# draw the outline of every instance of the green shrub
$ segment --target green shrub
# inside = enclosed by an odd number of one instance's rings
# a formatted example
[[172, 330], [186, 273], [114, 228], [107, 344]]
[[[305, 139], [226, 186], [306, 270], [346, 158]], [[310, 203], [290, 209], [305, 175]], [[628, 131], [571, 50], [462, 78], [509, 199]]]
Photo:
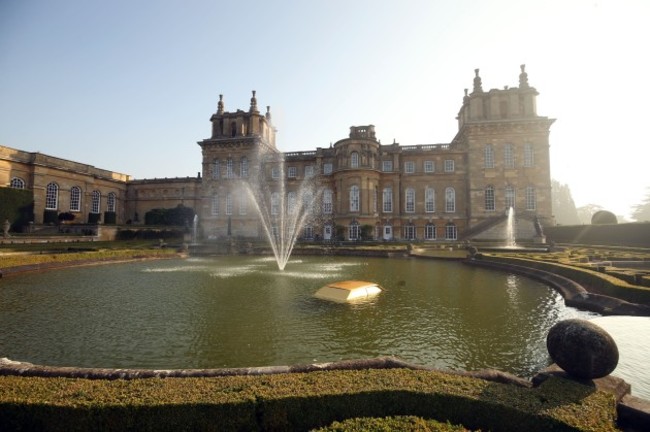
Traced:
[[88, 216], [88, 223], [91, 224], [98, 224], [101, 220], [101, 213], [89, 213]]
[[54, 224], [58, 223], [58, 211], [56, 210], [44, 210], [43, 217], [43, 223], [46, 224]]
[[372, 418], [369, 417], [348, 419], [340, 422], [336, 421], [329, 426], [312, 431], [315, 432], [356, 432], [375, 431], [379, 432], [383, 431], [387, 432], [391, 431], [414, 432], [468, 432], [469, 430], [462, 426], [457, 425], [453, 425], [448, 422], [443, 423], [435, 420], [428, 419], [412, 416], [394, 416], [396, 417]]
[[177, 207], [169, 209], [159, 208], [148, 211], [145, 215], [145, 225], [164, 225], [183, 226], [188, 227], [192, 224], [195, 213], [193, 209], [179, 204]]
[[20, 231], [23, 226], [34, 220], [33, 199], [33, 195], [31, 191], [22, 189], [4, 188], [0, 188], [0, 213], [0, 224], [9, 219], [12, 225], [11, 228], [14, 231]]
[[108, 212], [104, 212], [104, 224], [116, 224], [116, 213], [114, 212], [110, 212], [106, 211]]

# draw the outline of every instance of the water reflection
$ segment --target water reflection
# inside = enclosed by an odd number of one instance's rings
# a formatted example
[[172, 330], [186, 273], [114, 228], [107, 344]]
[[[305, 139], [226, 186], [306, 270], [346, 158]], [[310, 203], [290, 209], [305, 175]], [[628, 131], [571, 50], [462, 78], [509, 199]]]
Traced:
[[[492, 367], [526, 377], [549, 364], [545, 341], [547, 330], [560, 319], [594, 315], [566, 307], [559, 294], [539, 283], [517, 276], [452, 263], [410, 259], [403, 260], [300, 257], [291, 261], [282, 273], [271, 259], [255, 257], [221, 257], [206, 259], [174, 260], [66, 270], [3, 280], [0, 295], [0, 356], [43, 364], [113, 367], [182, 368], [234, 367], [295, 364], [394, 355], [411, 362], [443, 368], [471, 370]], [[341, 278], [377, 281], [386, 290], [372, 300], [351, 304], [330, 303], [311, 296], [323, 284]]]

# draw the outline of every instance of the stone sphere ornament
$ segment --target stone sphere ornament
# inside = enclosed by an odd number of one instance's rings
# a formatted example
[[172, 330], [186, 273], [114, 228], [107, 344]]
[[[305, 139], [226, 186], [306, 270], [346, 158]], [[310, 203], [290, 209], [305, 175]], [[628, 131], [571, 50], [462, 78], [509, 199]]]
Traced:
[[571, 376], [581, 379], [589, 379], [600, 378], [608, 375], [615, 370], [619, 359], [618, 347], [610, 334], [600, 327], [588, 321], [579, 319], [569, 319], [557, 323], [550, 330], [547, 337], [547, 349], [553, 361]]

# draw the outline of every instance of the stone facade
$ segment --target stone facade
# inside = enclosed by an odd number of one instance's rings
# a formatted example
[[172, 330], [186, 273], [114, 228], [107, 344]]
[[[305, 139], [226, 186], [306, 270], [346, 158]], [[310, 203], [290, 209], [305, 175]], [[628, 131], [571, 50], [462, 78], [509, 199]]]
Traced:
[[374, 125], [352, 126], [347, 137], [325, 147], [299, 152], [282, 153], [277, 147], [270, 107], [260, 114], [254, 91], [248, 110], [226, 111], [220, 94], [216, 112], [211, 116], [211, 137], [198, 142], [202, 152], [202, 168], [197, 178], [134, 180], [128, 176], [40, 154], [0, 147], [0, 185], [13, 186], [16, 178], [23, 180], [23, 187], [34, 190], [36, 224], [40, 222], [47, 205], [47, 184], [58, 184], [57, 212], [69, 212], [71, 188], [77, 186], [81, 191], [80, 220], [88, 219], [87, 214], [93, 212], [93, 194], [99, 192], [101, 211], [108, 211], [108, 193], [113, 195], [117, 223], [142, 223], [146, 212], [154, 208], [191, 207], [198, 213], [203, 237], [213, 239], [228, 237], [262, 237], [262, 227], [245, 186], [249, 184], [264, 184], [268, 192], [266, 199], [281, 195], [283, 206], [300, 196], [301, 185], [307, 181], [317, 186], [318, 198], [302, 235], [306, 238], [355, 240], [360, 238], [422, 240], [455, 240], [496, 236], [508, 208], [512, 206], [522, 222], [537, 220], [544, 226], [552, 225], [549, 149], [549, 130], [554, 120], [536, 114], [537, 91], [528, 84], [528, 77], [522, 64], [518, 87], [484, 90], [477, 68], [471, 93], [466, 89], [458, 117], [458, 133], [449, 143], [402, 145], [395, 142], [384, 145], [377, 139]]

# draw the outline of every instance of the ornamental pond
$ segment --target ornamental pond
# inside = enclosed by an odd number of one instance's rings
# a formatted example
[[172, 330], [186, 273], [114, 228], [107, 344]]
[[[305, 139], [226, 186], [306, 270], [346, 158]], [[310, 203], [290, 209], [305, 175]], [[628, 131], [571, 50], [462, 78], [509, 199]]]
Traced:
[[[500, 369], [526, 378], [551, 363], [544, 343], [550, 326], [565, 318], [593, 318], [595, 314], [566, 307], [560, 294], [545, 285], [517, 275], [467, 266], [461, 263], [414, 259], [391, 259], [330, 256], [292, 258], [284, 271], [278, 270], [274, 259], [267, 257], [224, 256], [153, 261], [74, 268], [43, 273], [28, 274], [3, 280], [0, 291], [0, 357], [53, 366], [168, 369], [173, 368], [216, 368], [303, 364], [392, 355], [412, 363], [453, 370]], [[344, 305], [314, 298], [313, 293], [324, 284], [345, 278], [378, 282], [385, 291], [371, 299]]]

